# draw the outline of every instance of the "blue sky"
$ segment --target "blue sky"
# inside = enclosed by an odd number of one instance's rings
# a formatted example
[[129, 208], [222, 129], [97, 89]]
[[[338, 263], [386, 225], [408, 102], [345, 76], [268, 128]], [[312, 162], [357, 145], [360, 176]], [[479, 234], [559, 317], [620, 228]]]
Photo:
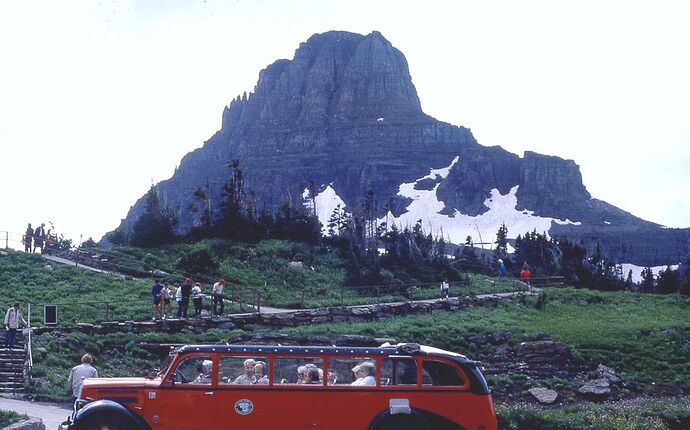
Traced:
[[528, 150], [575, 160], [580, 165], [586, 187], [592, 195], [643, 218], [672, 227], [690, 227], [690, 199], [686, 190], [690, 177], [690, 61], [686, 48], [690, 35], [690, 6], [681, 1], [519, 1], [260, 1], [26, 1], [0, 2], [0, 148], [0, 180], [3, 199], [0, 230], [23, 231], [27, 222], [53, 221], [57, 229], [78, 242], [80, 235], [98, 237], [117, 226], [135, 200], [154, 182], [169, 178], [183, 155], [198, 147], [219, 128], [223, 107], [236, 95], [253, 89], [260, 70], [279, 58], [291, 58], [299, 44], [318, 31], [343, 30], [366, 34], [376, 29], [406, 55], [424, 111], [440, 120], [469, 127], [482, 145], [499, 145], [519, 155]]

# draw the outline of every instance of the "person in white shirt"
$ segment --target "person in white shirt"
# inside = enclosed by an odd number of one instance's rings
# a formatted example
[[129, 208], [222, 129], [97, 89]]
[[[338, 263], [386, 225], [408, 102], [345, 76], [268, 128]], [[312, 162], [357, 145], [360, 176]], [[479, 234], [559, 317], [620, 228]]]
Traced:
[[20, 323], [22, 323], [26, 326], [27, 324], [21, 314], [20, 309], [20, 302], [15, 302], [13, 306], [8, 309], [5, 316], [4, 322], [6, 330], [5, 339], [5, 349], [12, 349], [14, 346], [16, 335], [17, 330], [19, 327]]
[[191, 294], [195, 310], [195, 317], [200, 317], [203, 306], [203, 296], [201, 288], [201, 284], [197, 282], [192, 288]]
[[445, 279], [444, 279], [440, 286], [441, 292], [441, 298], [445, 298], [445, 299], [449, 298], [449, 284], [447, 280]]
[[375, 374], [375, 364], [370, 362], [363, 362], [352, 369], [357, 379], [350, 384], [353, 386], [376, 386], [376, 381], [374, 376]]
[[84, 380], [90, 378], [98, 378], [98, 371], [92, 366], [93, 360], [93, 355], [86, 353], [81, 359], [81, 364], [76, 366], [71, 369], [68, 379], [68, 383], [72, 396], [72, 400], [73, 402], [81, 397], [81, 393]]
[[222, 315], [224, 311], [223, 291], [226, 281], [223, 279], [219, 279], [219, 281], [214, 284], [212, 288], [213, 310], [213, 315]]
[[254, 368], [257, 362], [253, 359], [248, 359], [243, 362], [244, 366], [245, 372], [237, 377], [233, 382], [233, 384], [248, 385], [255, 383], [256, 379], [254, 375]]

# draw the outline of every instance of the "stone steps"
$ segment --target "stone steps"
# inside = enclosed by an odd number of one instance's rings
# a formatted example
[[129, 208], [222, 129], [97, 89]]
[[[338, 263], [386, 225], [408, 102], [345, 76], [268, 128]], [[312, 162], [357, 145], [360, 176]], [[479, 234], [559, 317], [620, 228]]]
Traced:
[[5, 349], [3, 346], [5, 333], [3, 330], [0, 334], [0, 393], [15, 393], [23, 390], [24, 382], [24, 369], [26, 358], [26, 353], [24, 344], [25, 338], [21, 332], [18, 332], [15, 341], [15, 345], [13, 349]]

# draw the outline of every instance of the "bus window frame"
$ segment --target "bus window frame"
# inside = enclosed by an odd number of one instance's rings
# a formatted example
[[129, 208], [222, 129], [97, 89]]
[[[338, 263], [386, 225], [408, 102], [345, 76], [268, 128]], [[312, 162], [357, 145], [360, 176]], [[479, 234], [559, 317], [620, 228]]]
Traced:
[[[424, 357], [415, 357], [417, 361], [417, 387], [420, 389], [432, 391], [469, 391], [470, 387], [470, 381], [464, 369], [452, 360], [447, 359], [443, 357], [433, 356], [428, 356]], [[440, 362], [449, 366], [455, 370], [464, 379], [464, 385], [425, 385], [423, 379], [424, 365], [424, 361]]]
[[[315, 389], [327, 387], [326, 382], [327, 369], [325, 364], [329, 355], [322, 353], [292, 353], [288, 355], [284, 354], [273, 354], [269, 357], [272, 362], [269, 364], [272, 378], [269, 377], [269, 386], [283, 390], [293, 389], [296, 388], [301, 390], [304, 389]], [[275, 373], [278, 367], [276, 361], [283, 359], [299, 359], [302, 358], [307, 358], [320, 359], [322, 363], [323, 376], [321, 384], [311, 384], [283, 383], [276, 382], [276, 377]]]
[[[192, 352], [177, 355], [170, 365], [161, 385], [161, 387], [170, 387], [178, 389], [182, 389], [195, 388], [195, 389], [212, 387], [214, 388], [218, 386], [218, 354], [201, 351], [194, 351]], [[181, 364], [185, 361], [195, 357], [209, 357], [212, 361], [211, 380], [211, 384], [204, 384], [182, 383], [174, 381], [174, 375]]]

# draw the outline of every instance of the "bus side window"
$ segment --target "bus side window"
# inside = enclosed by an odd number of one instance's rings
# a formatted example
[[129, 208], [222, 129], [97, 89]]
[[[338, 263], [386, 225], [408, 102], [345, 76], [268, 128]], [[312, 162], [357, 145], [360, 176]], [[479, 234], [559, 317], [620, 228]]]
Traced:
[[381, 367], [381, 386], [386, 382], [388, 383], [384, 385], [393, 386], [406, 386], [417, 385], [417, 365], [414, 359], [407, 357], [390, 357], [383, 359]]
[[[355, 386], [375, 386], [377, 374], [376, 365], [376, 360], [369, 357], [348, 357], [344, 358], [331, 358], [328, 363], [327, 385], [332, 386], [344, 386], [348, 385]], [[386, 385], [382, 381], [380, 385]]]
[[274, 379], [274, 384], [290, 384], [309, 385], [316, 386], [323, 385], [323, 359], [316, 357], [301, 357], [297, 358], [285, 357], [280, 357], [275, 359]]
[[423, 374], [423, 385], [444, 386], [465, 386], [465, 379], [461, 372], [453, 366], [445, 362], [429, 360], [424, 360], [422, 372]]
[[221, 357], [219, 365], [219, 384], [225, 384], [248, 385], [268, 385], [268, 380], [269, 370], [267, 365], [268, 361], [266, 357], [230, 356]]

